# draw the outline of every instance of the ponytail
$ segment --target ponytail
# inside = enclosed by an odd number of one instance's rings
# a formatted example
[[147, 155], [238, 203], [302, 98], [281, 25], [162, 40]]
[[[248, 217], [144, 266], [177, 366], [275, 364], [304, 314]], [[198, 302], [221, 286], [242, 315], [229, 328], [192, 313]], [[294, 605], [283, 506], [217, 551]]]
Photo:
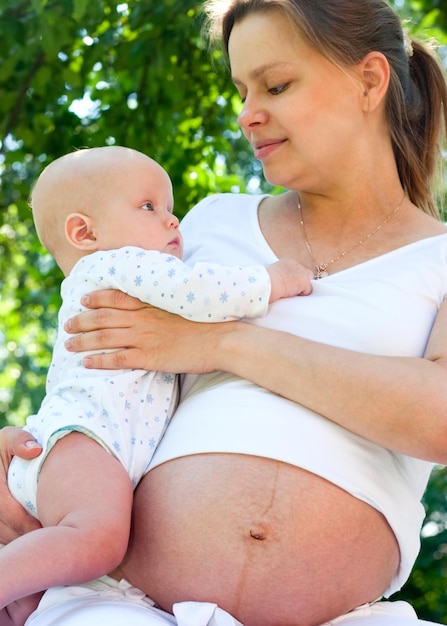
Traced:
[[443, 132], [447, 127], [447, 83], [441, 66], [428, 44], [410, 41], [397, 15], [386, 0], [206, 0], [205, 6], [209, 19], [208, 26], [214, 34], [219, 31], [224, 45], [224, 49], [228, 54], [228, 41], [233, 25], [250, 13], [277, 8], [284, 12], [311, 46], [339, 65], [347, 67], [360, 61], [371, 51], [381, 52], [388, 59], [391, 75], [386, 101], [388, 126], [401, 182], [412, 202], [425, 212], [439, 219], [440, 213], [436, 203], [433, 188], [442, 164], [442, 148]]
[[433, 190], [442, 166], [442, 147], [443, 133], [447, 127], [447, 86], [444, 74], [440, 64], [429, 46], [412, 40], [409, 59], [409, 84], [404, 87], [393, 71], [388, 98], [388, 120], [398, 169], [401, 181], [412, 202], [425, 212], [439, 219], [440, 215]]

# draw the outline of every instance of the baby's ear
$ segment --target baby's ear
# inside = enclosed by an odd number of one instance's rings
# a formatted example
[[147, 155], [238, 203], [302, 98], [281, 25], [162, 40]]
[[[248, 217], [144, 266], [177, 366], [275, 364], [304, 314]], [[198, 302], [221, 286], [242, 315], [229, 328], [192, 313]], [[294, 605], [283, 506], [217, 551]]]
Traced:
[[65, 223], [65, 235], [70, 244], [81, 250], [97, 250], [97, 241], [93, 231], [93, 224], [90, 217], [80, 213], [72, 213], [67, 216]]

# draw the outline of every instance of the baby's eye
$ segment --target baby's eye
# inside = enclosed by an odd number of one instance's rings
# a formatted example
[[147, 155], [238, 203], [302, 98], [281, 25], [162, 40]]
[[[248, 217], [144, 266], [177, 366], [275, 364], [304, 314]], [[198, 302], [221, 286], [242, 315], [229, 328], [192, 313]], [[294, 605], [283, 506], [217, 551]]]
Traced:
[[143, 209], [149, 211], [154, 211], [154, 205], [150, 202], [145, 202], [142, 206]]

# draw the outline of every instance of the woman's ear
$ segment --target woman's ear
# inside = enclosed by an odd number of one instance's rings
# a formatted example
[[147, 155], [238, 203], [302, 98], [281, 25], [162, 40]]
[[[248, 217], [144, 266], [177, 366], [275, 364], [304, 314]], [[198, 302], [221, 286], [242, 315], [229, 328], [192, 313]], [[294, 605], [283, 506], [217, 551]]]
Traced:
[[390, 68], [389, 63], [385, 56], [380, 52], [372, 51], [366, 55], [359, 65], [360, 77], [363, 87], [363, 105], [364, 111], [370, 112], [375, 110], [384, 100], [388, 89], [390, 78]]
[[93, 229], [93, 223], [90, 217], [80, 213], [72, 213], [67, 216], [65, 223], [65, 235], [70, 244], [79, 250], [90, 251], [98, 250], [98, 244]]

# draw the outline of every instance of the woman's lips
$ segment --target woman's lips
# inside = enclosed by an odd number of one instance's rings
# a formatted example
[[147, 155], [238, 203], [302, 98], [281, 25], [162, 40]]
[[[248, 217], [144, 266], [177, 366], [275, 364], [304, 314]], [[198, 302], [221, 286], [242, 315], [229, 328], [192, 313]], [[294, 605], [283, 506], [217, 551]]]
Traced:
[[254, 149], [254, 157], [259, 160], [263, 160], [267, 157], [279, 147], [283, 145], [286, 140], [282, 139], [274, 139], [258, 142], [253, 145]]

